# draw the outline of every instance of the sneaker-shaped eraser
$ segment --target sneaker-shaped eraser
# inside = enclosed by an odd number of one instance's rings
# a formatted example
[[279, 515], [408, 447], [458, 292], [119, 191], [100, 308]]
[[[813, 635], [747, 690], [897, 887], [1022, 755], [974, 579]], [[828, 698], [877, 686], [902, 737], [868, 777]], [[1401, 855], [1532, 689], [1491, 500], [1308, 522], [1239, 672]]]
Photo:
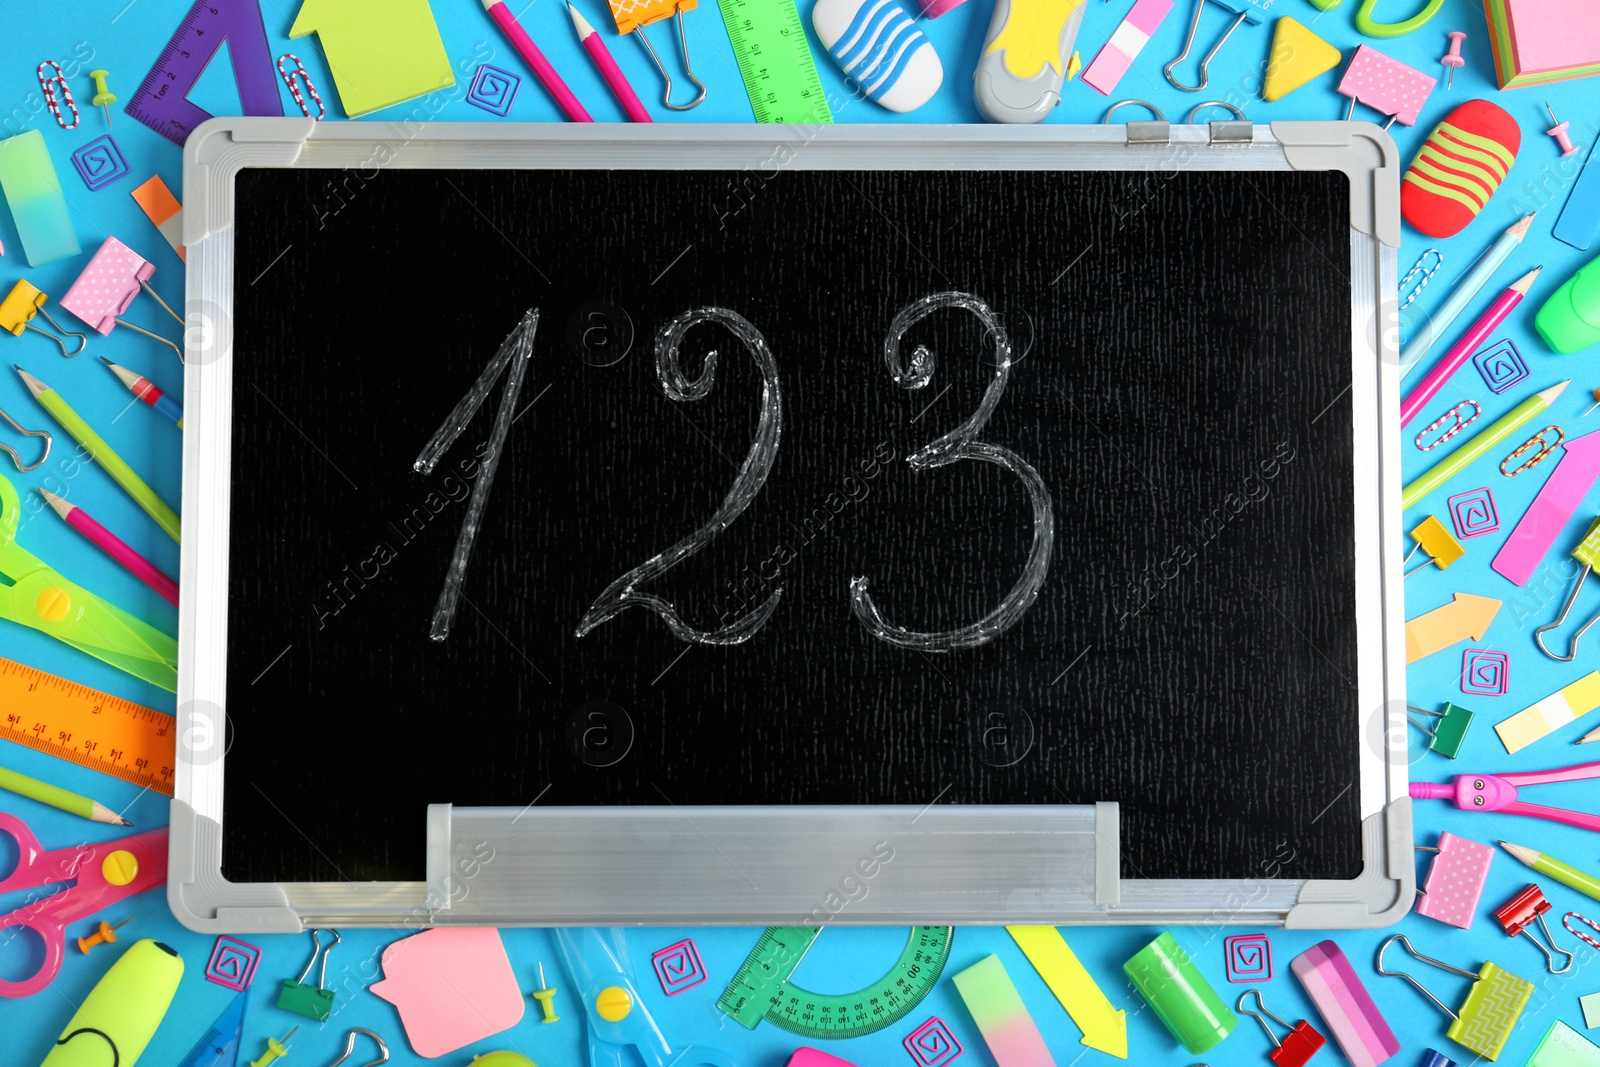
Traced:
[[812, 11], [812, 22], [819, 39], [842, 71], [871, 99], [890, 110], [903, 113], [913, 111], [929, 101], [942, 84], [943, 67], [930, 41], [922, 34], [905, 8], [896, 0], [817, 0]]
[[1520, 126], [1504, 109], [1486, 100], [1473, 100], [1457, 106], [1432, 130], [1403, 177], [1401, 189], [1402, 217], [1423, 234], [1437, 238], [1450, 238], [1474, 220], [1499, 187], [1514, 162], [1520, 146]]

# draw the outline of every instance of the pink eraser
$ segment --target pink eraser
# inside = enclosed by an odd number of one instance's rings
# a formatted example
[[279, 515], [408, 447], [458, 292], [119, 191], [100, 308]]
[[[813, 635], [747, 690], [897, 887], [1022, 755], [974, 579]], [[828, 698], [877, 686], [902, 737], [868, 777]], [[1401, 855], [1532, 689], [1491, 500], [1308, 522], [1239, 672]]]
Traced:
[[786, 1067], [856, 1067], [842, 1059], [808, 1047], [798, 1048], [787, 1062]]
[[919, 0], [923, 14], [929, 18], [936, 18], [959, 6], [966, 0]]
[[1422, 895], [1416, 906], [1417, 913], [1465, 930], [1471, 928], [1495, 852], [1490, 846], [1442, 832], [1437, 845], [1438, 851], [1425, 880]]
[[1399, 1052], [1400, 1044], [1342, 950], [1332, 940], [1324, 940], [1295, 958], [1291, 967], [1347, 1059], [1356, 1067], [1375, 1067]]

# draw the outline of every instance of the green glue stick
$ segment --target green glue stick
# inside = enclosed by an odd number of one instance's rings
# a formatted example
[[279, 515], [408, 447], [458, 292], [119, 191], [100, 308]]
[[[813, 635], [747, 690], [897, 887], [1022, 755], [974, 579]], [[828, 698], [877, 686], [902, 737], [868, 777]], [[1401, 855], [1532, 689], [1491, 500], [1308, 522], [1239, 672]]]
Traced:
[[167, 945], [148, 939], [135, 942], [100, 980], [67, 1025], [40, 1067], [134, 1067], [155, 1033], [175, 997], [184, 968], [182, 958]]
[[1600, 342], [1600, 259], [1594, 259], [1569, 279], [1548, 298], [1535, 317], [1535, 329], [1548, 346], [1558, 354], [1572, 354]]
[[1125, 973], [1167, 1028], [1191, 1055], [1198, 1055], [1220, 1044], [1236, 1027], [1238, 1019], [1203, 976], [1170, 932], [1166, 931], [1122, 965]]
[[9, 205], [24, 252], [30, 266], [36, 267], [80, 253], [81, 249], [72, 226], [71, 215], [42, 133], [36, 129], [0, 141], [0, 189]]

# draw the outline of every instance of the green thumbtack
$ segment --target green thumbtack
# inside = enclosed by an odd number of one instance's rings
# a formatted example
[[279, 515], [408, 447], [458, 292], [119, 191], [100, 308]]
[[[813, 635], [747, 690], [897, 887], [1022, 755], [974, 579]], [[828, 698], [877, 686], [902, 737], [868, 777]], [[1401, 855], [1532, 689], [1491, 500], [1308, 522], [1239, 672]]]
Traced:
[[106, 82], [108, 71], [102, 69], [89, 72], [95, 84], [96, 93], [92, 101], [94, 105], [101, 106], [105, 115], [109, 130], [112, 125], [109, 113], [109, 105], [118, 101], [117, 97], [109, 91]]

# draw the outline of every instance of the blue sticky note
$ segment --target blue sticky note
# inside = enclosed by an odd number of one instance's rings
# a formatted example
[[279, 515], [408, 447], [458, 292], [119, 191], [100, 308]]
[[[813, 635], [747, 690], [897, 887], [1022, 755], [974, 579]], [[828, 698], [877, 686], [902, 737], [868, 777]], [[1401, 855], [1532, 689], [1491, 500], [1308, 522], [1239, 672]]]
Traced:
[[[1552, 231], [1555, 238], [1579, 250], [1588, 249], [1600, 227], [1600, 171], [1595, 148], [1591, 148], [1590, 155]], [[1595, 144], [1600, 147], [1600, 138]]]

